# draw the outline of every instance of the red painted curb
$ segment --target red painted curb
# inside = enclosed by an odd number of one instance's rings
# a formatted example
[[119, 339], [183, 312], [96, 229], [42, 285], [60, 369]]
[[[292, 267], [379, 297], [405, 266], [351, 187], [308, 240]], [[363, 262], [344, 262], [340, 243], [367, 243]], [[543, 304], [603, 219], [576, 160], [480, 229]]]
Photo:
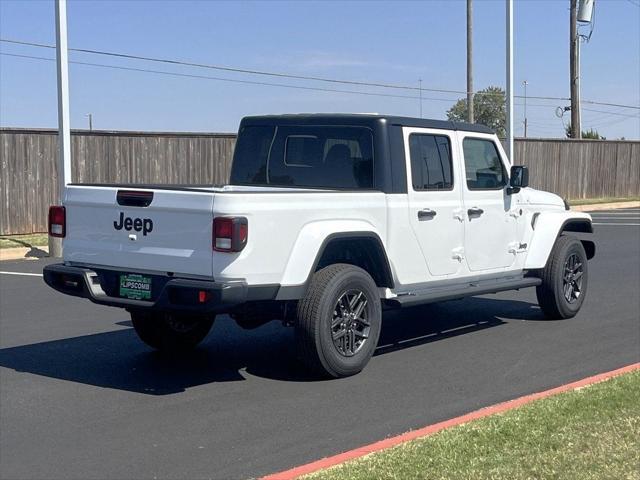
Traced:
[[593, 376], [544, 391], [524, 396], [508, 401], [471, 412], [467, 414], [411, 431], [345, 452], [284, 471], [264, 476], [260, 480], [292, 480], [300, 476], [311, 473], [360, 457], [421, 437], [431, 435], [445, 429], [494, 414], [507, 411], [539, 399], [600, 382], [621, 374], [640, 369], [640, 363], [636, 363], [618, 369]]

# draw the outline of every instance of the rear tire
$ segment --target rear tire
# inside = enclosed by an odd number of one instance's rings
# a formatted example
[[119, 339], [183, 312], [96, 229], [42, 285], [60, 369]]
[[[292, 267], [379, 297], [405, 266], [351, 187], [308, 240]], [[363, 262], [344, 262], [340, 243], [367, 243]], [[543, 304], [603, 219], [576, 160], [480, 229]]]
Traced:
[[583, 245], [576, 237], [561, 235], [556, 241], [545, 267], [541, 272], [542, 284], [536, 288], [537, 298], [542, 311], [548, 319], [563, 319], [570, 318], [576, 315], [580, 309], [586, 296], [588, 283], [587, 258]]
[[332, 264], [315, 273], [305, 297], [299, 301], [295, 331], [298, 354], [305, 365], [318, 374], [336, 378], [349, 376], [360, 372], [369, 361], [377, 345], [380, 333], [382, 320], [381, 303], [377, 286], [369, 274], [361, 268], [347, 264]]
[[149, 346], [157, 350], [165, 352], [184, 352], [194, 349], [208, 334], [216, 316], [207, 317], [178, 313], [151, 311], [131, 311], [131, 318], [134, 328], [140, 339]]

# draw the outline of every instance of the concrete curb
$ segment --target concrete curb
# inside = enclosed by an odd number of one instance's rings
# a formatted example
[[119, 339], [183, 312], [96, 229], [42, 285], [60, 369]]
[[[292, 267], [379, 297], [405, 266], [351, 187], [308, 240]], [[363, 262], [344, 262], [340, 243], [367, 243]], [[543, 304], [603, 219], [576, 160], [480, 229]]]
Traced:
[[457, 417], [398, 435], [333, 456], [325, 458], [281, 472], [264, 476], [259, 480], [293, 480], [305, 475], [329, 468], [354, 459], [363, 457], [372, 453], [387, 449], [412, 440], [435, 434], [439, 431], [492, 415], [510, 410], [540, 399], [546, 398], [561, 393], [574, 390], [607, 380], [616, 376], [635, 371], [640, 369], [640, 363], [636, 363], [618, 369], [589, 377], [540, 392], [523, 396], [518, 398], [494, 405]]

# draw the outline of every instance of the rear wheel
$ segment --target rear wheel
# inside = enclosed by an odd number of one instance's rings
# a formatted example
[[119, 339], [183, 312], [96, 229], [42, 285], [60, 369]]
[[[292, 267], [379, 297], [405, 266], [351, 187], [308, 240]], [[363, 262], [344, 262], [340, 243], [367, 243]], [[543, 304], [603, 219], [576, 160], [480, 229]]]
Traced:
[[541, 274], [542, 284], [536, 290], [538, 302], [545, 316], [550, 319], [559, 319], [570, 318], [576, 315], [582, 306], [586, 295], [588, 282], [587, 267], [587, 257], [582, 243], [575, 237], [562, 235], [557, 239], [546, 265]]
[[212, 326], [215, 316], [205, 317], [197, 315], [189, 315], [181, 313], [163, 312], [131, 311], [131, 318], [134, 328], [140, 339], [149, 346], [160, 351], [173, 352], [187, 351], [196, 347], [208, 334]]
[[298, 305], [298, 316], [296, 324], [296, 338], [299, 356], [308, 367], [324, 376], [343, 377], [358, 373], [366, 366], [376, 348], [381, 328], [381, 303], [376, 284], [367, 272], [356, 266], [345, 264], [336, 264], [323, 268], [314, 275], [307, 293]]

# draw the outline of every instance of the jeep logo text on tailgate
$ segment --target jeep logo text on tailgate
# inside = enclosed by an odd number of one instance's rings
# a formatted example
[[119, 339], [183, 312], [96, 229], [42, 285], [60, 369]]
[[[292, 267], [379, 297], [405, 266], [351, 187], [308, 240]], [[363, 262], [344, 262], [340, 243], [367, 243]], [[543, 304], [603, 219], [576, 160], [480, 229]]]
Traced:
[[144, 236], [153, 231], [153, 220], [146, 218], [146, 219], [126, 217], [124, 216], [124, 212], [120, 212], [119, 220], [114, 221], [113, 225], [116, 230], [122, 230], [123, 228], [128, 231], [134, 230], [138, 232], [142, 231]]

